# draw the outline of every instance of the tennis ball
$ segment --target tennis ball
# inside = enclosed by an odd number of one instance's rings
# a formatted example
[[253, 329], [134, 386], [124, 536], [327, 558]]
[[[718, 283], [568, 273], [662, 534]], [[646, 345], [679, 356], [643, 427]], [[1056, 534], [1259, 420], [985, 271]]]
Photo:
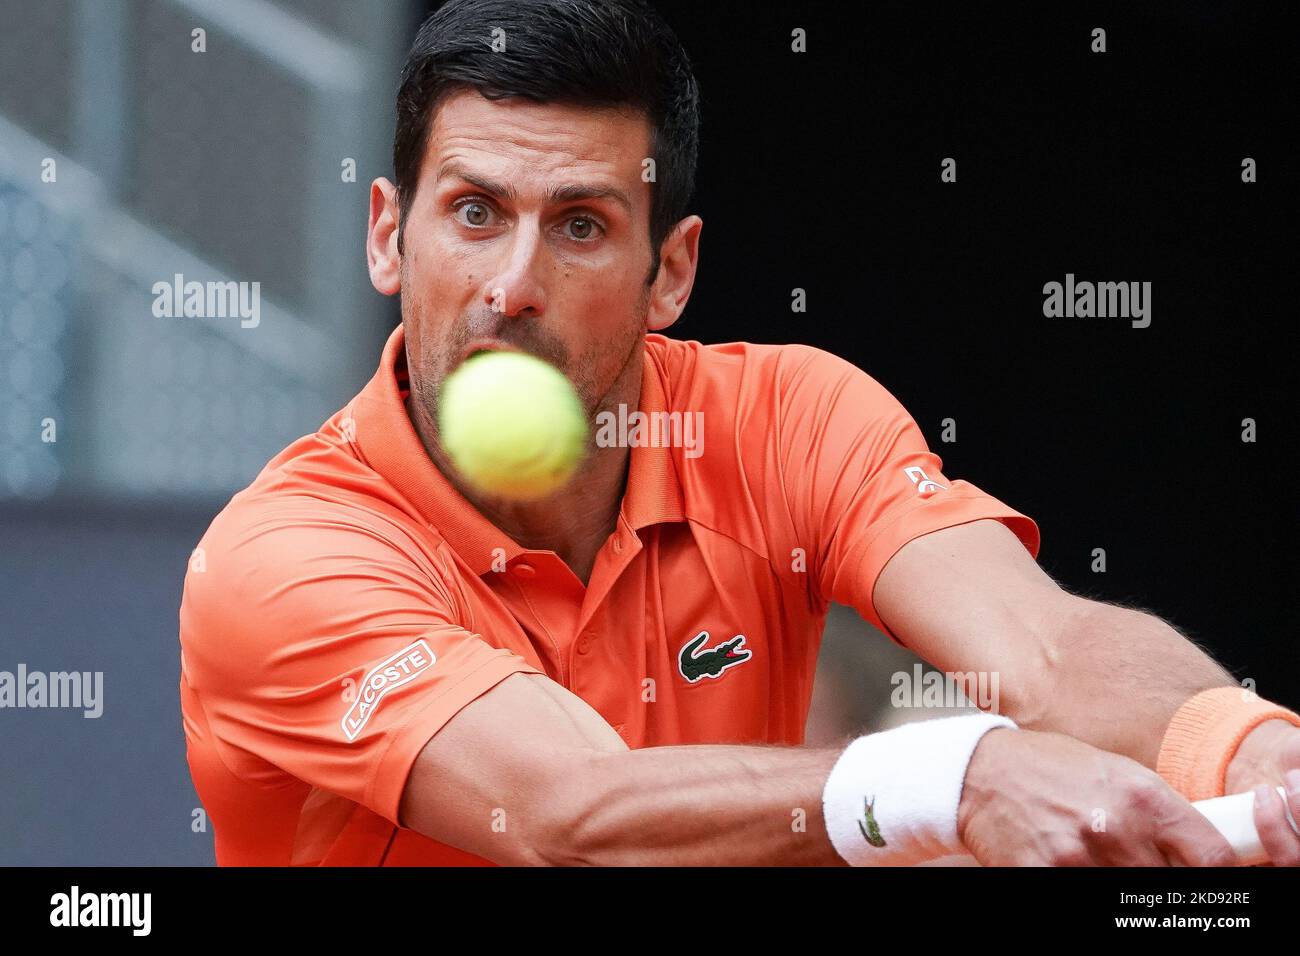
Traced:
[[444, 381], [439, 398], [438, 422], [441, 443], [457, 471], [480, 492], [503, 498], [527, 501], [542, 498], [560, 488], [574, 473], [586, 450], [587, 426], [583, 405], [567, 378], [547, 362], [525, 353], [488, 351], [472, 355]]

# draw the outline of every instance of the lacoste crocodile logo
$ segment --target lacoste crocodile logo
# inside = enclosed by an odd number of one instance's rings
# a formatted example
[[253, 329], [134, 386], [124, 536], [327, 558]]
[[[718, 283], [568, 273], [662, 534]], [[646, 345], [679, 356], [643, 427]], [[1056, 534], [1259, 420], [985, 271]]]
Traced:
[[679, 659], [679, 671], [688, 682], [694, 683], [704, 678], [718, 678], [725, 670], [748, 660], [752, 657], [752, 652], [744, 649], [745, 635], [739, 635], [716, 647], [698, 651], [709, 640], [709, 632], [702, 631], [681, 648]]
[[878, 824], [874, 817], [874, 796], [868, 801], [864, 796], [865, 827], [862, 821], [858, 821], [859, 828], [865, 840], [871, 845], [877, 847], [886, 846], [886, 842], [881, 834]]

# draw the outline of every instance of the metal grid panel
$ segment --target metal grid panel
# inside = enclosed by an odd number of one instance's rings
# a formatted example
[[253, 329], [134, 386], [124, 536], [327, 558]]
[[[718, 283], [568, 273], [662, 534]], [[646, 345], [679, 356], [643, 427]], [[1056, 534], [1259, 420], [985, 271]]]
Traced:
[[93, 404], [101, 409], [91, 458], [99, 464], [94, 475], [86, 476], [87, 484], [103, 491], [124, 490], [134, 494], [200, 494], [245, 486], [291, 437], [311, 433], [335, 410], [335, 401], [307, 383], [251, 355], [234, 336], [219, 333], [212, 323], [232, 320], [197, 318], [157, 318], [150, 313], [154, 297], [146, 287], [104, 267], [86, 276], [94, 291], [95, 304], [83, 331], [96, 340]]
[[[264, 0], [0, 0], [0, 283], [0, 496], [222, 497], [246, 483], [289, 440], [312, 431], [365, 382], [393, 313], [368, 288], [362, 246], [367, 178], [387, 174], [392, 88], [408, 27], [405, 2], [386, 3], [364, 11], [344, 2], [305, 10]], [[152, 314], [154, 282], [170, 282], [176, 271], [187, 281], [260, 283], [261, 316], [258, 328], [241, 328], [238, 318], [167, 319]], [[345, 155], [358, 161], [358, 182], [341, 182], [338, 165]], [[207, 29], [207, 53], [191, 50], [191, 30]], [[40, 422], [55, 419], [57, 443], [41, 442]], [[58, 182], [41, 182], [42, 163], [57, 160]]]
[[0, 180], [0, 497], [42, 498], [55, 492], [65, 468], [61, 449], [66, 448], [67, 424], [65, 396], [66, 372], [63, 358], [71, 309], [73, 257], [77, 254], [74, 228], [31, 193]]

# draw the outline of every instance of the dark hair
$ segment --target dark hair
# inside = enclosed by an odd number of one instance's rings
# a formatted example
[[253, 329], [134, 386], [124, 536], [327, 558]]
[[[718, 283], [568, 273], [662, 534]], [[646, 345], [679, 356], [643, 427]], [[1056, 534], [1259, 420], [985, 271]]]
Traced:
[[[424, 21], [406, 59], [398, 93], [394, 161], [399, 210], [399, 251], [407, 212], [416, 194], [419, 173], [436, 109], [449, 92], [472, 88], [491, 100], [516, 95], [536, 102], [635, 108], [651, 123], [651, 154], [655, 169], [649, 231], [653, 259], [648, 282], [658, 273], [660, 245], [674, 225], [686, 216], [693, 188], [698, 146], [698, 90], [687, 55], [669, 26], [645, 0], [450, 0]], [[497, 29], [504, 31], [505, 51], [496, 53], [491, 46]]]

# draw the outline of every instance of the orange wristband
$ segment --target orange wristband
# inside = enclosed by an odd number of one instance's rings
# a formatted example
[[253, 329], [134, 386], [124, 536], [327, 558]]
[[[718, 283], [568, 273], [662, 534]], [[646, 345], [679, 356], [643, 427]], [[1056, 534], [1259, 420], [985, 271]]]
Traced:
[[1237, 685], [1202, 691], [1187, 700], [1174, 715], [1166, 729], [1157, 760], [1157, 771], [1167, 783], [1190, 801], [1223, 796], [1227, 769], [1241, 741], [1263, 721], [1280, 718], [1300, 727], [1300, 714], [1258, 697]]

